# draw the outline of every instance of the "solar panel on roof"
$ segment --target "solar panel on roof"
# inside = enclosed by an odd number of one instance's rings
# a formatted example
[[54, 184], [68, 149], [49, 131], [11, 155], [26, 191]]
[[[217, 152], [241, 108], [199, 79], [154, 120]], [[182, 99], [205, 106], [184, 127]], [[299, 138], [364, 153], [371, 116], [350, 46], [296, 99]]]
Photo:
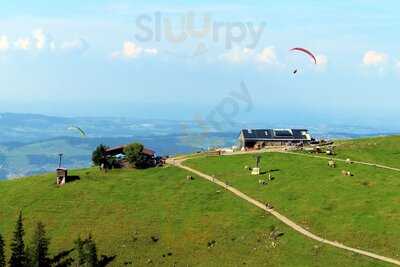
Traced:
[[275, 136], [280, 137], [284, 137], [293, 136], [292, 132], [288, 130], [274, 130]]

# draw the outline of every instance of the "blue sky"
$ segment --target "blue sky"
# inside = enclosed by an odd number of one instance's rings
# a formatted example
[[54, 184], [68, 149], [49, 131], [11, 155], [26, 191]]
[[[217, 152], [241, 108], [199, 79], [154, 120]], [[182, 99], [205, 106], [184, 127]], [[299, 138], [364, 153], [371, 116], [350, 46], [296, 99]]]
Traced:
[[[0, 112], [40, 113], [69, 116], [127, 116], [136, 117], [188, 119], [209, 114], [245, 82], [252, 100], [252, 110], [240, 111], [240, 118], [261, 121], [268, 117], [287, 119], [295, 114], [299, 120], [310, 121], [314, 119], [360, 123], [375, 121], [394, 121], [399, 113], [400, 83], [399, 1], [362, 0], [338, 1], [276, 1], [272, 3], [261, 3], [257, 1], [191, 1], [109, 1], [93, 0], [25, 1], [16, 0], [0, 2]], [[309, 48], [317, 57], [318, 65], [313, 65], [308, 56], [287, 51], [296, 46]], [[182, 33], [185, 39], [173, 42], [168, 35], [168, 28], [177, 36]], [[200, 34], [208, 17], [210, 24], [207, 33]], [[193, 28], [180, 20], [193, 18]], [[159, 17], [162, 22], [157, 29], [156, 22]], [[300, 71], [295, 75], [291, 74], [295, 68]], [[172, 23], [170, 29], [165, 21]], [[142, 18], [142, 27], [137, 23]]]

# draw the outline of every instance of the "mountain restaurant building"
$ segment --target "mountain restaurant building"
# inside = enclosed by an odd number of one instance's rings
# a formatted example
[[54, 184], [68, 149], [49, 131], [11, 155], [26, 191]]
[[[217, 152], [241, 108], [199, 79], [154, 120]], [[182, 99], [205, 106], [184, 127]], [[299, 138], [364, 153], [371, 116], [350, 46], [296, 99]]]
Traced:
[[310, 144], [313, 140], [307, 129], [244, 129], [241, 130], [238, 142], [239, 149], [243, 150], [254, 149], [259, 149], [270, 146], [302, 145]]

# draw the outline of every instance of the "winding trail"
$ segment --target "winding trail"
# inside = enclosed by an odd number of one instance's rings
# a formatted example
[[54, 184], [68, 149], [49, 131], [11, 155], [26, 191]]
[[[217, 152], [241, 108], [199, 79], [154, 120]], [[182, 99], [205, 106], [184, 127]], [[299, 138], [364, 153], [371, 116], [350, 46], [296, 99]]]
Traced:
[[[252, 198], [235, 188], [226, 183], [221, 181], [216, 178], [184, 165], [183, 166], [183, 162], [188, 158], [181, 157], [176, 159], [169, 159], [167, 163], [188, 171], [197, 175], [203, 178], [224, 188], [228, 191], [248, 202], [265, 211], [269, 213], [288, 226], [299, 233], [309, 238], [322, 243], [341, 249], [345, 250], [379, 260], [385, 262], [400, 266], [400, 261], [395, 259], [383, 256], [370, 252], [350, 247], [343, 244], [325, 239], [318, 236], [310, 232], [278, 212], [272, 208], [268, 208], [265, 204], [257, 200]], [[356, 163], [375, 166], [379, 166], [379, 165], [367, 163], [356, 162], [352, 161]], [[400, 171], [400, 169], [393, 168], [385, 166], [381, 166], [384, 168]], [[281, 153], [289, 153], [291, 154], [302, 155], [298, 153], [286, 152]], [[325, 158], [324, 156], [319, 158]]]

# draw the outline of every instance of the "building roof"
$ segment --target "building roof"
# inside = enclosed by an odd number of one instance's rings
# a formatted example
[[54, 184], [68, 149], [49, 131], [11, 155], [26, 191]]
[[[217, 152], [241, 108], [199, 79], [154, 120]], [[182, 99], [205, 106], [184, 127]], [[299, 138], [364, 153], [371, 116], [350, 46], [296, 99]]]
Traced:
[[154, 153], [156, 152], [150, 149], [144, 148], [142, 152], [144, 154], [150, 156], [155, 156], [156, 153]]
[[311, 140], [310, 136], [307, 129], [242, 129], [241, 134], [245, 140], [259, 141], [280, 140]]
[[[116, 155], [123, 154], [124, 148], [127, 146], [125, 145], [121, 145], [116, 147], [110, 148], [106, 150], [106, 154], [110, 156], [114, 156]], [[153, 157], [156, 154], [155, 151], [145, 148], [144, 148], [142, 152], [142, 154]]]

